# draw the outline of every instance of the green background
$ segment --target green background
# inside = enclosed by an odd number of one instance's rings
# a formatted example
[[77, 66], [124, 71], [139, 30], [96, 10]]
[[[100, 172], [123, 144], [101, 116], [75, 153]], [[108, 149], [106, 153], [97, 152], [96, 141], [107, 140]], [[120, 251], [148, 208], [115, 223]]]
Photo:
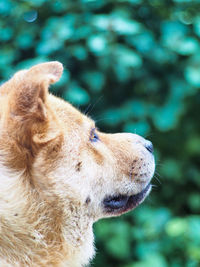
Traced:
[[95, 224], [97, 255], [91, 266], [100, 267], [104, 266], [113, 267], [191, 267], [200, 266], [200, 159], [200, 41], [200, 1], [178, 0], [103, 0], [99, 1], [53, 0], [24, 0], [20, 1], [0, 0], [0, 81], [6, 80], [17, 70], [45, 60], [60, 60], [65, 66], [64, 75], [56, 85], [51, 88], [53, 93], [71, 102], [83, 111], [87, 110], [101, 130], [108, 132], [126, 131], [140, 134], [154, 142], [157, 165], [153, 189], [149, 198], [136, 210], [118, 218], [102, 220]]

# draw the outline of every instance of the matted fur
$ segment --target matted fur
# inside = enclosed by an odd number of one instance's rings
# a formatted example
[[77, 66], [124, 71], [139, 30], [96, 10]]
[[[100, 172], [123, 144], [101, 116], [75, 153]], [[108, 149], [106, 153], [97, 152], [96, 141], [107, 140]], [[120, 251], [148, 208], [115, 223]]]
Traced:
[[[87, 264], [94, 254], [92, 224], [99, 219], [105, 217], [120, 215], [123, 211], [116, 213], [106, 211], [103, 202], [106, 197], [121, 195], [135, 195], [142, 191], [149, 183], [153, 175], [155, 166], [153, 155], [145, 148], [146, 140], [135, 134], [105, 134], [97, 130], [93, 121], [66, 102], [48, 93], [48, 86], [58, 81], [62, 74], [63, 68], [60, 62], [47, 62], [17, 73], [7, 82], [0, 87], [0, 267], [7, 267], [79, 267]], [[100, 139], [95, 141], [94, 130]]]

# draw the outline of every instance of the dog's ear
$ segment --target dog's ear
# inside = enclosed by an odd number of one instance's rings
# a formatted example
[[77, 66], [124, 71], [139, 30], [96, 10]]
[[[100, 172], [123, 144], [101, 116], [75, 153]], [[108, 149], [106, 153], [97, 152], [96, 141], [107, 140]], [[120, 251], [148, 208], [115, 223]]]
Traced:
[[16, 73], [12, 79], [7, 82], [5, 88], [2, 93], [6, 92], [8, 95], [8, 103], [9, 111], [12, 116], [21, 116], [28, 119], [29, 117], [37, 119], [46, 120], [46, 108], [45, 106], [48, 93], [48, 88], [51, 83], [54, 83], [59, 80], [61, 76], [63, 71], [63, 67], [61, 63], [54, 61], [56, 62], [49, 62], [36, 65], [28, 70], [20, 71]]
[[43, 63], [34, 66], [30, 69], [17, 72], [13, 77], [0, 88], [0, 92], [6, 102], [2, 118], [3, 120], [4, 128], [9, 135], [13, 137], [20, 144], [25, 147], [30, 147], [32, 142], [36, 142], [41, 144], [47, 142], [57, 136], [58, 132], [54, 133], [56, 126], [52, 126], [52, 123], [56, 123], [56, 119], [52, 110], [48, 102], [48, 89], [49, 85], [59, 80], [62, 74], [63, 70], [62, 64], [56, 61]]

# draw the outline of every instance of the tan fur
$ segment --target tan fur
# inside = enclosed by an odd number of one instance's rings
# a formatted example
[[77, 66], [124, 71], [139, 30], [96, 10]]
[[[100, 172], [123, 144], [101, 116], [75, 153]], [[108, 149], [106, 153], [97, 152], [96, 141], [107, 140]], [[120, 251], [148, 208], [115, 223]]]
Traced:
[[139, 136], [131, 134], [106, 134], [96, 130], [100, 140], [96, 142], [91, 142], [91, 130], [96, 126], [92, 120], [64, 101], [49, 94], [48, 86], [61, 78], [63, 68], [60, 62], [49, 62], [34, 66], [28, 70], [18, 72], [7, 82], [1, 86], [0, 91], [0, 267], [41, 267], [45, 266], [60, 267], [78, 267], [87, 264], [94, 254], [92, 226], [94, 222], [101, 218], [116, 215], [107, 213], [103, 207], [103, 201], [106, 196], [119, 194], [124, 195], [135, 195], [142, 191], [151, 180], [155, 168], [153, 155], [145, 147], [145, 139]]

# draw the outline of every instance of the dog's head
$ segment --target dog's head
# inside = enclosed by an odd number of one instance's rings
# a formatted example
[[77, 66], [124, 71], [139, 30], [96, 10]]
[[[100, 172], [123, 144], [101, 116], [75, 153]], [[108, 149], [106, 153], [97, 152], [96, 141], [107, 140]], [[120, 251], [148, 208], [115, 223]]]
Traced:
[[94, 121], [80, 112], [68, 103], [48, 93], [48, 86], [58, 81], [62, 74], [63, 68], [60, 62], [50, 62], [37, 65], [27, 70], [18, 72], [6, 83], [1, 86], [0, 91], [1, 95], [0, 100], [1, 131], [0, 136], [0, 148], [6, 159], [4, 163], [10, 170], [23, 172], [26, 179], [25, 183], [36, 190], [46, 201], [59, 201], [63, 206], [64, 212], [68, 212], [69, 205], [88, 215], [94, 221], [103, 217], [119, 215], [132, 209], [142, 202], [149, 193], [151, 189], [150, 181], [154, 173], [155, 166], [154, 162], [153, 149], [151, 142], [135, 134], [126, 133], [108, 134], [100, 132], [96, 127]]

